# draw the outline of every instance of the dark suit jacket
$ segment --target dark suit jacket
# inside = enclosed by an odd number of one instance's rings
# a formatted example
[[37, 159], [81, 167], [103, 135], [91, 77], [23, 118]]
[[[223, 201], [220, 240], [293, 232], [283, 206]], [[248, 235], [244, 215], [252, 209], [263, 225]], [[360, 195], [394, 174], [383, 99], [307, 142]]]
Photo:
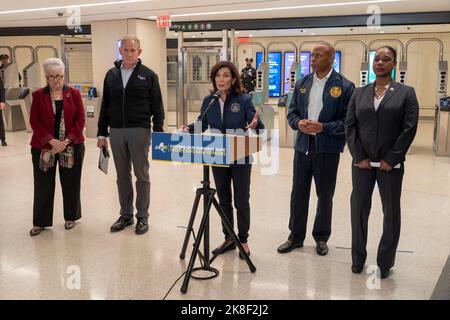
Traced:
[[[33, 96], [30, 114], [30, 124], [33, 130], [32, 139], [30, 145], [39, 149], [51, 149], [51, 146], [48, 142], [53, 139], [55, 116], [53, 110], [49, 88], [45, 87], [35, 91], [32, 95]], [[66, 137], [72, 141], [71, 145], [81, 144], [84, 140], [83, 131], [85, 124], [85, 114], [82, 100], [80, 92], [76, 89], [65, 86], [63, 90], [63, 99], [64, 121], [66, 133]]]
[[[354, 84], [334, 70], [333, 70], [325, 85], [323, 93], [323, 108], [319, 116], [318, 122], [323, 123], [323, 132], [317, 134], [315, 140], [317, 153], [338, 153], [343, 152], [345, 144], [344, 126], [348, 103], [355, 87]], [[287, 118], [288, 122], [292, 129], [297, 131], [297, 137], [295, 145], [295, 150], [305, 154], [309, 151], [310, 136], [301, 132], [298, 127], [298, 121], [302, 119], [308, 119], [308, 113], [309, 95], [313, 84], [314, 72], [296, 82], [295, 90], [288, 110]]]
[[377, 162], [383, 160], [392, 166], [394, 166], [405, 161], [405, 156], [408, 149], [413, 141], [417, 130], [419, 110], [418, 101], [413, 87], [403, 85], [397, 82], [392, 82], [377, 111], [375, 111], [374, 104], [374, 85], [372, 84], [362, 87], [356, 89], [350, 101], [348, 108], [345, 127], [347, 143], [355, 164], [366, 159]]

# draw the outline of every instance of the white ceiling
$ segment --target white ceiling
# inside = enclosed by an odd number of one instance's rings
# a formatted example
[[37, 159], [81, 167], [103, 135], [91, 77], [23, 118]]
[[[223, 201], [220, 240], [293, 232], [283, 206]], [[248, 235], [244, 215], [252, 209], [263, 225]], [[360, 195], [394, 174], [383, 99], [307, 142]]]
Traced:
[[[88, 24], [93, 21], [132, 18], [141, 18], [146, 19], [162, 15], [171, 15], [173, 21], [196, 21], [242, 19], [271, 18], [324, 16], [367, 14], [367, 8], [376, 3], [383, 13], [417, 12], [450, 11], [450, 0], [331, 0], [250, 0], [246, 1], [236, 0], [210, 0], [206, 1], [196, 0], [172, 0], [168, 1], [156, 0], [130, 0], [126, 1], [114, 0], [39, 0], [25, 0], [9, 1], [3, 0], [0, 9], [0, 27], [51, 26], [67, 25], [68, 17], [67, 6], [81, 5], [80, 24]], [[63, 17], [57, 17], [58, 10], [64, 13]], [[247, 12], [241, 10], [264, 10]], [[20, 12], [16, 10], [30, 10], [27, 12]], [[222, 12], [218, 14], [211, 14], [214, 12]], [[107, 5], [97, 5], [107, 3]]]

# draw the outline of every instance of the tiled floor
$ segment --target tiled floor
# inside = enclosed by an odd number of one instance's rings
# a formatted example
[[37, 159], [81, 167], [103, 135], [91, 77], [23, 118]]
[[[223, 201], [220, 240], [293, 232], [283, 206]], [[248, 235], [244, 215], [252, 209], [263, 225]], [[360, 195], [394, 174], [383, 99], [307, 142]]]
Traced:
[[[54, 227], [35, 237], [28, 236], [32, 221], [33, 184], [31, 160], [28, 143], [31, 135], [24, 132], [7, 133], [9, 146], [0, 150], [0, 299], [73, 299], [162, 299], [175, 280], [184, 272], [189, 261], [191, 245], [185, 261], [180, 261], [179, 256], [194, 197], [194, 189], [200, 185], [202, 168], [197, 166], [168, 164], [153, 162], [150, 169], [152, 183], [150, 232], [141, 236], [135, 235], [132, 227], [114, 235], [109, 232], [109, 228], [119, 213], [114, 168], [107, 177], [97, 169], [98, 151], [92, 138], [87, 140], [82, 186], [83, 217], [74, 229], [66, 231], [63, 226], [61, 191], [58, 185], [56, 193]], [[407, 161], [402, 200], [402, 234], [393, 275], [378, 286], [371, 273], [352, 274], [350, 270], [350, 223], [349, 198], [351, 190], [350, 159], [347, 149], [341, 159], [334, 205], [333, 233], [329, 242], [330, 252], [325, 258], [315, 254], [314, 242], [310, 236], [316, 197], [312, 196], [307, 237], [304, 248], [280, 256], [275, 250], [288, 236], [289, 201], [291, 188], [293, 150], [280, 149], [280, 166], [277, 175], [261, 175], [259, 165], [254, 165], [251, 194], [251, 226], [249, 244], [257, 271], [253, 274], [235, 252], [230, 252], [217, 258], [212, 265], [220, 271], [219, 277], [208, 281], [191, 280], [187, 295], [180, 294], [182, 278], [170, 293], [167, 299], [429, 299], [450, 251], [450, 159], [432, 156], [432, 122], [420, 122], [419, 132]], [[368, 265], [375, 264], [377, 247], [382, 225], [381, 203], [376, 189], [369, 228]], [[218, 215], [213, 211], [211, 219], [211, 248], [222, 242], [222, 235]]]

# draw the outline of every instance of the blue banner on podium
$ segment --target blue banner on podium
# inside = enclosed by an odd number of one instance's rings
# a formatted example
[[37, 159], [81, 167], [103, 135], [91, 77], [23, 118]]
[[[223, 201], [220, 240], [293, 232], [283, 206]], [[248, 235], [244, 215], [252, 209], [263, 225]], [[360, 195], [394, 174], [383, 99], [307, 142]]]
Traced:
[[209, 135], [199, 134], [177, 133], [170, 133], [154, 132], [152, 135], [152, 160], [161, 161], [178, 162], [217, 166], [229, 166], [230, 161], [227, 156], [227, 151], [229, 148], [231, 139], [227, 135], [213, 134]]

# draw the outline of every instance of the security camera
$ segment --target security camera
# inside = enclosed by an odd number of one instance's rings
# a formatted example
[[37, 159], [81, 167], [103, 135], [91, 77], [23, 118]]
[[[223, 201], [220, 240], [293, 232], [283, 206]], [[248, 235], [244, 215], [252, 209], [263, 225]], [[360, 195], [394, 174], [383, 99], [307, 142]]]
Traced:
[[62, 11], [57, 11], [56, 13], [58, 17], [62, 17], [64, 14], [64, 12]]

